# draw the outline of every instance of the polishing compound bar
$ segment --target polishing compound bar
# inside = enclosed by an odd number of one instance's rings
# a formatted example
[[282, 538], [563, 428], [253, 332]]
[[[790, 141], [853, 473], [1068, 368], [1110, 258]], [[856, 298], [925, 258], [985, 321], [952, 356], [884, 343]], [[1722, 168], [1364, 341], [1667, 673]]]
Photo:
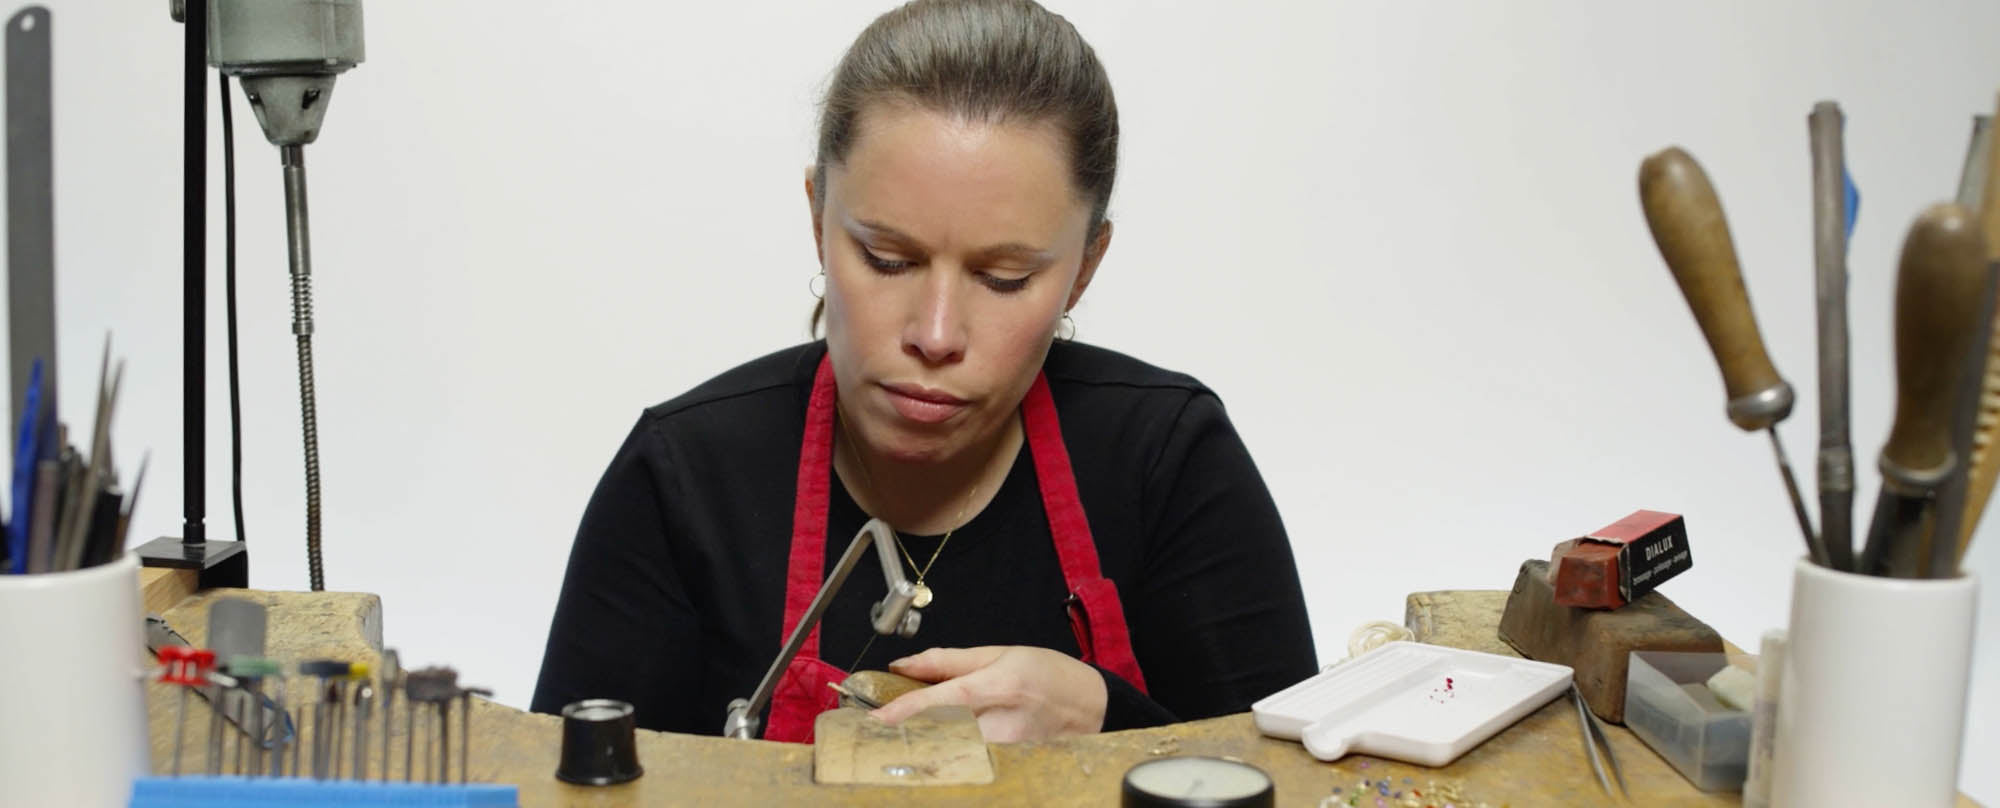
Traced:
[[1598, 609], [1617, 609], [1637, 599], [1693, 566], [1685, 521], [1680, 515], [1641, 509], [1588, 535], [1556, 544], [1548, 569], [1555, 604], [1570, 607]]

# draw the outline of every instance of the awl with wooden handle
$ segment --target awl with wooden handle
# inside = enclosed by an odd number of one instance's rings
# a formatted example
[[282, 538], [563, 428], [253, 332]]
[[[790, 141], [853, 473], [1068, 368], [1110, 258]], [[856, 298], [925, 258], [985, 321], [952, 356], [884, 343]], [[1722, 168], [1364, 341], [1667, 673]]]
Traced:
[[1731, 421], [1746, 431], [1764, 430], [1770, 437], [1793, 510], [1815, 564], [1828, 565], [1828, 556], [1814, 529], [1774, 426], [1790, 414], [1795, 399], [1792, 387], [1779, 376], [1763, 344], [1749, 301], [1724, 213], [1712, 186], [1699, 164], [1683, 150], [1674, 146], [1649, 157], [1641, 165], [1639, 180], [1641, 203], [1655, 242], [1688, 303], [1720, 369], [1727, 397], [1726, 411]]
[[[1895, 417], [1878, 463], [1883, 483], [1857, 572], [1911, 578], [1926, 575], [1937, 513], [1931, 506], [1955, 473], [1963, 474], [1968, 450], [1957, 441], [1955, 424], [1963, 410], [1971, 352], [1980, 344], [1989, 291], [1982, 238], [1969, 213], [1954, 202], [1929, 207], [1913, 224], [1903, 246], [1896, 285], [1894, 326], [1897, 379]], [[1937, 536], [1935, 541], [1955, 543], [1956, 529], [1951, 537]]]

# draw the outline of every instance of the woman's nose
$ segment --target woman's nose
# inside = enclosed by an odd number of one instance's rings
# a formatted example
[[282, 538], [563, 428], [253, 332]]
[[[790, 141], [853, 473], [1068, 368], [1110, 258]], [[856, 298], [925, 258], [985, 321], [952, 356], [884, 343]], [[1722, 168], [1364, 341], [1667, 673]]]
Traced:
[[929, 364], [945, 364], [962, 360], [967, 340], [966, 326], [957, 274], [939, 269], [929, 273], [911, 319], [904, 332], [904, 350]]

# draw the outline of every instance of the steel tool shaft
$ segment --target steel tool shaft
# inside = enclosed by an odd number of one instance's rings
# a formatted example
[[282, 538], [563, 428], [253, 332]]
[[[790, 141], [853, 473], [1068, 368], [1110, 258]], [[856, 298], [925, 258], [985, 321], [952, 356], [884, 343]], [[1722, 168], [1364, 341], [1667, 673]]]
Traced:
[[189, 696], [193, 688], [184, 685], [179, 688], [180, 692], [175, 722], [176, 727], [172, 757], [171, 772], [172, 776], [179, 776], [181, 772], [183, 753], [183, 744], [185, 733], [185, 720]]
[[293, 735], [290, 745], [290, 760], [289, 769], [291, 776], [296, 777], [304, 776], [301, 766], [301, 751], [305, 744], [305, 737], [302, 724], [303, 710], [303, 700], [299, 709], [292, 710], [293, 720]]
[[480, 688], [465, 688], [460, 691], [461, 710], [460, 714], [461, 726], [460, 767], [460, 783], [469, 782], [470, 740], [470, 731], [471, 715], [474, 695], [490, 696], [491, 692]]
[[[411, 705], [422, 704], [428, 708], [426, 719], [435, 722], [435, 727], [427, 726], [425, 734], [426, 745], [424, 758], [426, 782], [448, 782], [450, 775], [450, 702], [460, 696], [456, 671], [449, 668], [429, 667], [405, 673], [405, 698]], [[431, 767], [436, 763], [435, 776]]]
[[415, 701], [408, 699], [406, 693], [405, 704], [405, 715], [406, 731], [405, 735], [404, 778], [405, 783], [414, 781], [414, 752], [416, 745], [415, 716]]
[[224, 710], [221, 703], [226, 691], [219, 685], [214, 688], [215, 698], [210, 702], [211, 708], [210, 732], [207, 748], [207, 774], [213, 776], [222, 774], [223, 732], [223, 718]]
[[336, 683], [334, 691], [330, 694], [334, 700], [332, 706], [333, 720], [329, 730], [328, 768], [330, 777], [339, 779], [342, 763], [346, 723], [346, 696], [344, 683]]
[[261, 679], [251, 679], [248, 683], [248, 690], [246, 694], [250, 716], [251, 730], [244, 740], [250, 748], [248, 766], [248, 772], [253, 776], [258, 774], [264, 762], [264, 744], [265, 729]]
[[396, 701], [396, 693], [401, 684], [402, 675], [398, 652], [392, 648], [383, 653], [383, 669], [381, 677], [383, 696], [383, 705], [381, 777], [384, 782], [388, 781], [391, 767], [390, 750], [391, 729]]
[[[233, 733], [227, 737], [234, 740], [234, 754], [230, 756], [232, 768], [231, 774], [240, 775], [245, 771], [246, 746], [247, 736], [243, 732]], [[243, 715], [246, 708], [247, 694], [245, 690], [239, 689], [231, 692], [231, 697], [238, 704], [237, 711], [238, 715]]]
[[368, 734], [375, 694], [373, 683], [363, 679], [356, 689], [354, 699], [353, 751], [352, 766], [354, 780], [367, 780], [369, 751]]
[[1796, 518], [1815, 562], [1827, 566], [1830, 558], [1813, 525], [1774, 427], [1790, 414], [1794, 399], [1793, 388], [1779, 376], [1765, 349], [1748, 298], [1723, 209], [1705, 172], [1688, 153], [1674, 146], [1649, 157], [1641, 165], [1639, 180], [1641, 202], [1654, 240], [1687, 301], [1718, 363], [1728, 399], [1726, 411], [1731, 421], [1746, 431], [1768, 430]]
[[[287, 693], [286, 678], [281, 671], [275, 678], [276, 725], [271, 729], [275, 737], [272, 743], [269, 772], [272, 777], [283, 776], [287, 771], [285, 762], [288, 749], [295, 749], [298, 741], [297, 734], [298, 722], [296, 713], [291, 713]], [[289, 733], [285, 717], [289, 714], [293, 716], [289, 724]]]
[[435, 782], [448, 783], [451, 778], [451, 752], [450, 709], [452, 701], [449, 697], [435, 703], [434, 709], [438, 722], [439, 729], [438, 738], [438, 775]]
[[1851, 520], [1854, 483], [1853, 455], [1849, 435], [1849, 344], [1847, 314], [1847, 200], [1844, 161], [1843, 117], [1838, 105], [1827, 100], [1816, 104], [1808, 119], [1812, 159], [1813, 227], [1817, 298], [1820, 438], [1817, 457], [1821, 536], [1832, 568], [1847, 570], [1853, 569]]

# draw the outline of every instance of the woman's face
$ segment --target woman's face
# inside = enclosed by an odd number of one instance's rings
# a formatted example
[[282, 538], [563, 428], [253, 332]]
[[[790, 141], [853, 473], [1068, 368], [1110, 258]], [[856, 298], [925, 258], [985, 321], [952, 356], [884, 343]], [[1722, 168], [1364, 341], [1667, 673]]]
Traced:
[[1052, 125], [972, 122], [905, 104], [881, 102], [864, 109], [847, 160], [826, 167], [824, 206], [813, 222], [824, 273], [827, 339], [842, 411], [857, 439], [875, 451], [906, 462], [941, 462], [994, 437], [1010, 420], [1043, 362], [1061, 315], [1080, 297], [1108, 241], [1108, 226], [1094, 244], [1086, 244], [1091, 205], [1073, 186], [1061, 135]]

